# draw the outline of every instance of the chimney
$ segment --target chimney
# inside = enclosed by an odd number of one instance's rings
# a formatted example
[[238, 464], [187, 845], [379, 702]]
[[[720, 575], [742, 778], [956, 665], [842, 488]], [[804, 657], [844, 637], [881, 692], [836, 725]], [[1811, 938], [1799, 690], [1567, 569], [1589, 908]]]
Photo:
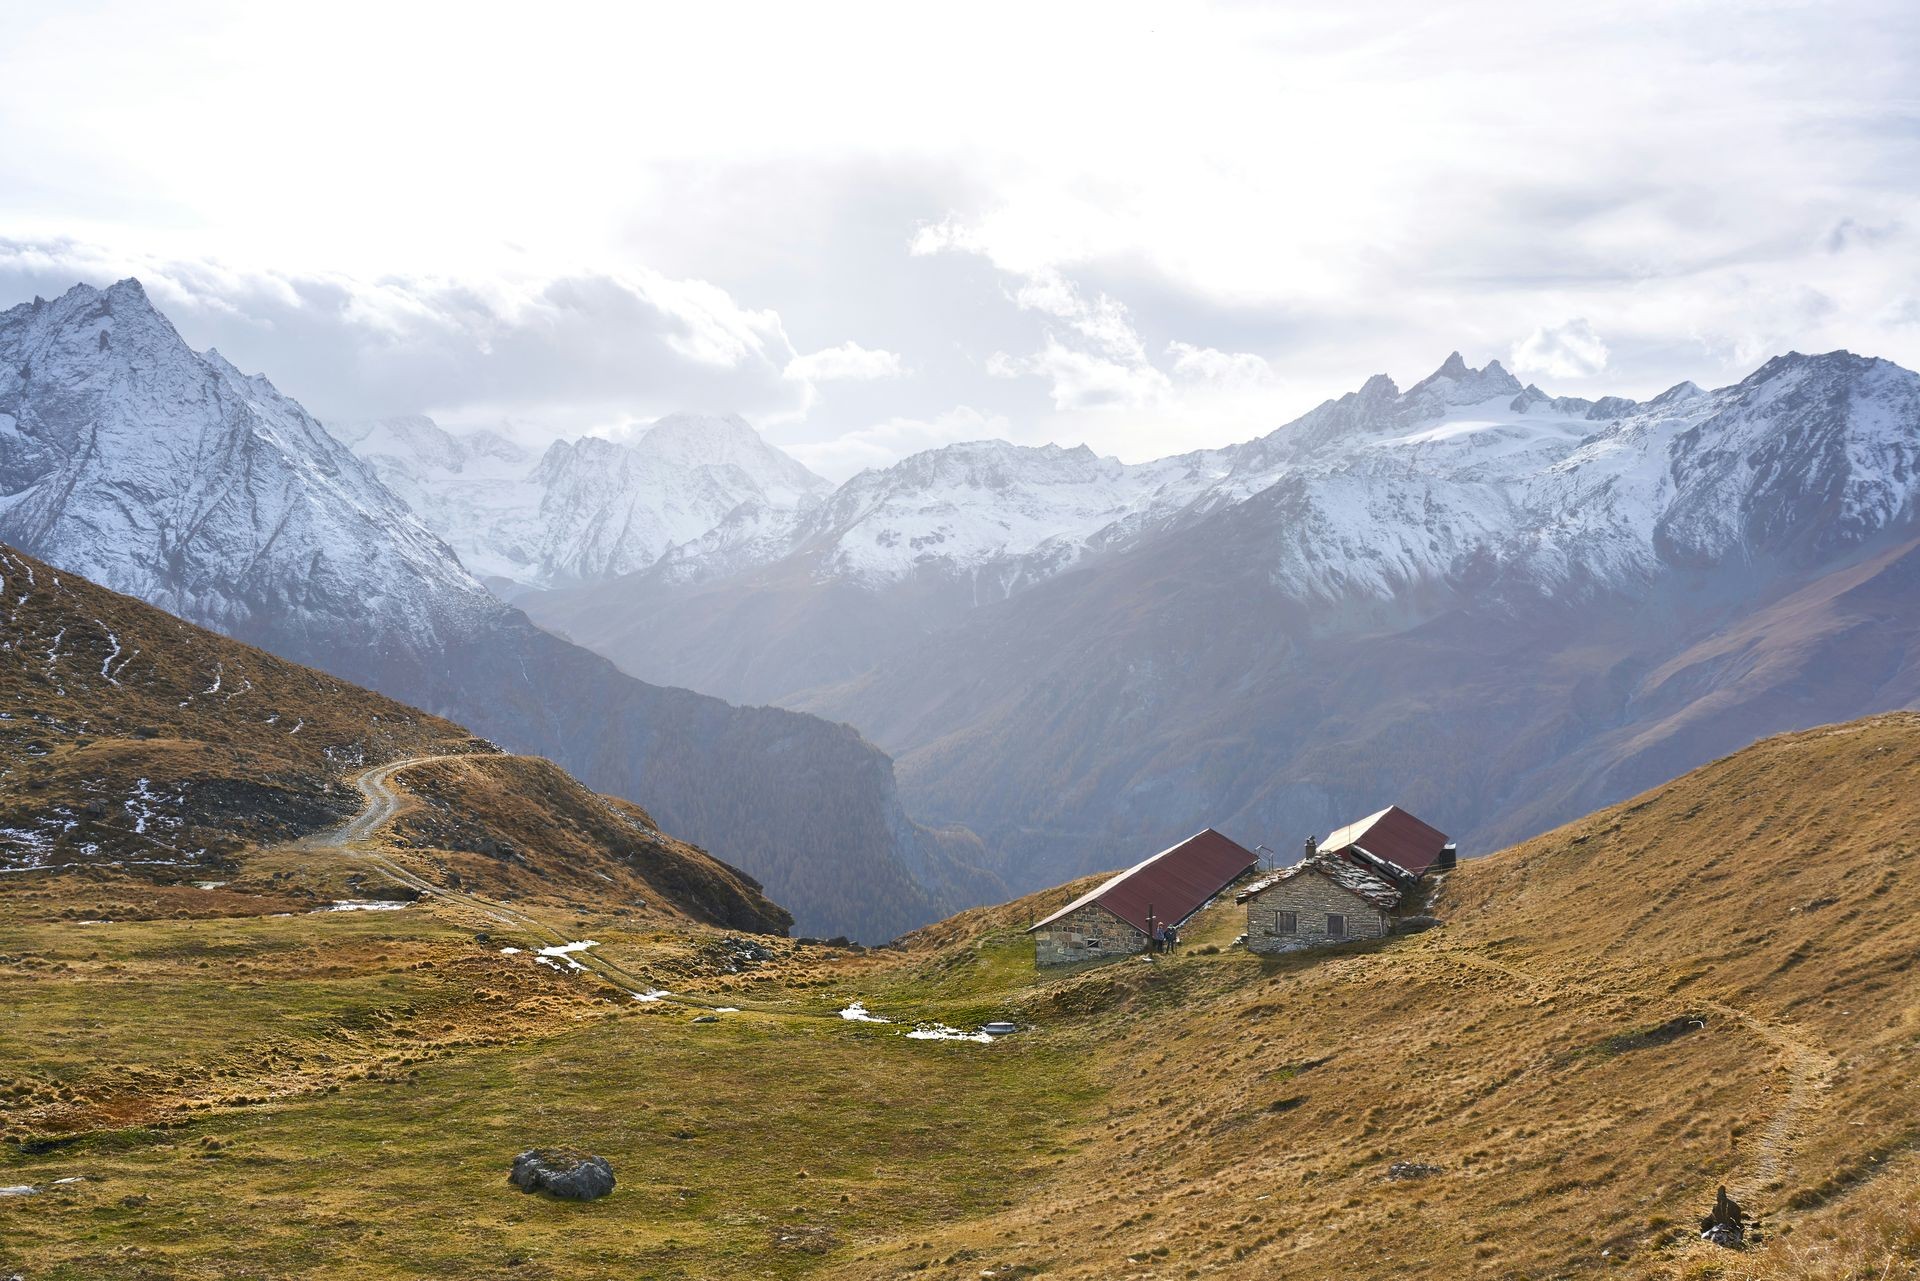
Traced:
[[1436, 871], [1445, 872], [1455, 869], [1457, 858], [1457, 847], [1455, 843], [1449, 841], [1443, 847], [1437, 858], [1434, 866]]
[[1318, 853], [1318, 846], [1317, 837], [1311, 835], [1305, 840], [1303, 859], [1311, 859]]

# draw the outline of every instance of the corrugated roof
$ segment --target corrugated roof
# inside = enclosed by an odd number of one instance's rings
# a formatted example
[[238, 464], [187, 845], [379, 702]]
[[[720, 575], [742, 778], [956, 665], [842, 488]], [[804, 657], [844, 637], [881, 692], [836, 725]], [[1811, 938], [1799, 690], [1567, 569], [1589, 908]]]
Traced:
[[1324, 851], [1261, 881], [1236, 898], [1243, 900], [1303, 873], [1312, 872], [1325, 876], [1343, 889], [1384, 910], [1390, 910], [1398, 904], [1402, 893], [1398, 888], [1375, 874], [1337, 854]]
[[1149, 909], [1155, 923], [1180, 924], [1233, 880], [1258, 862], [1255, 855], [1212, 828], [1208, 828], [1120, 873], [1028, 928], [1030, 933], [1090, 903], [1097, 903], [1138, 929], [1147, 930]]
[[1438, 857], [1448, 840], [1446, 835], [1396, 806], [1389, 807], [1333, 832], [1319, 846], [1320, 850], [1337, 853], [1357, 846], [1374, 856], [1392, 863], [1417, 877], [1423, 875]]

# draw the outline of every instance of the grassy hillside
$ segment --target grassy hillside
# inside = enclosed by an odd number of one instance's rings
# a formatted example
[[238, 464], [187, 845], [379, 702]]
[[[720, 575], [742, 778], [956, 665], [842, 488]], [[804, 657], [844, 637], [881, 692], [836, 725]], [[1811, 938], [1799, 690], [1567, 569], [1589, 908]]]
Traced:
[[548, 761], [506, 755], [463, 727], [202, 629], [0, 545], [0, 891], [68, 920], [217, 915], [293, 910], [357, 894], [375, 879], [303, 848], [276, 848], [345, 820], [364, 803], [352, 780], [367, 767], [411, 757], [434, 757], [403, 776], [420, 802], [392, 835], [455, 883], [559, 902], [591, 895], [660, 916], [783, 933], [791, 920], [751, 878], [662, 833], [641, 808], [591, 792]]
[[[1903, 714], [1766, 741], [1625, 804], [1452, 872], [1435, 898], [1445, 929], [1273, 960], [1232, 947], [1242, 914], [1219, 903], [1189, 928], [1183, 955], [1037, 975], [1022, 929], [1064, 891], [954, 918], [881, 951], [845, 953], [774, 939], [769, 961], [746, 959], [718, 933], [625, 915], [610, 900], [525, 903], [523, 919], [596, 944], [610, 971], [558, 972], [499, 949], [538, 941], [476, 899], [432, 898], [407, 911], [77, 926], [0, 895], [7, 1134], [0, 1180], [43, 1190], [1, 1205], [0, 1268], [42, 1278], [309, 1276], [427, 1277], [1358, 1277], [1908, 1278], [1920, 1276], [1920, 1106], [1920, 918], [1913, 912], [1920, 808], [1920, 717]], [[610, 1199], [578, 1206], [520, 1197], [503, 1182], [515, 1151], [558, 1141], [602, 1152], [622, 1180]], [[1738, 1254], [1698, 1243], [1692, 1228], [1722, 1182], [1762, 1218], [1760, 1246]], [[909, 1039], [906, 1028], [935, 1021], [964, 1028], [992, 1016], [1019, 1019], [1026, 1030], [995, 1044]], [[466, 865], [400, 844], [390, 857], [439, 876]], [[856, 998], [888, 1025], [837, 1017]], [[630, 999], [642, 981], [685, 1002]]]

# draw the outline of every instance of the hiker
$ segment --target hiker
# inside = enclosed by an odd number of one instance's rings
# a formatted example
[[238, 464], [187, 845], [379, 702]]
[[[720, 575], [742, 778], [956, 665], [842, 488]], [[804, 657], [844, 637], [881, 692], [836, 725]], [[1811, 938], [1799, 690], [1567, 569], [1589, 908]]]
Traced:
[[1165, 952], [1167, 948], [1167, 927], [1162, 924], [1155, 927], [1152, 937], [1152, 950], [1156, 952]]
[[1179, 939], [1178, 926], [1170, 925], [1165, 928], [1165, 950], [1170, 954], [1176, 952]]

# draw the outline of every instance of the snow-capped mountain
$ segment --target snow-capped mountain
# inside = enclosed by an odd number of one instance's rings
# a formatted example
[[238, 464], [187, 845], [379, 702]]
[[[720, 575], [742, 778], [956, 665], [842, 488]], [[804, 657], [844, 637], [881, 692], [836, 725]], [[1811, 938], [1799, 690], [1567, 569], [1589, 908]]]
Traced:
[[342, 433], [385, 483], [457, 551], [466, 567], [503, 593], [603, 580], [647, 568], [673, 546], [699, 539], [743, 507], [788, 516], [818, 501], [832, 485], [765, 441], [738, 417], [680, 414], [662, 418], [629, 442], [589, 436], [553, 443], [539, 455], [498, 432], [451, 433], [420, 416], [345, 426]]
[[[194, 353], [131, 279], [101, 291], [85, 286], [0, 313], [0, 541], [216, 630], [460, 721], [516, 749], [549, 756], [595, 787], [646, 804], [664, 827], [758, 873], [808, 928], [883, 938], [930, 919], [993, 882], [969, 870], [978, 844], [966, 833], [921, 829], [900, 810], [888, 759], [849, 729], [779, 709], [731, 707], [717, 699], [644, 683], [538, 628], [490, 594], [369, 467], [263, 377], [244, 375], [214, 352]], [[450, 450], [428, 424], [383, 428], [443, 471], [495, 466], [502, 451], [482, 440]], [[683, 447], [669, 431], [663, 453]]]
[[[1678, 772], [1761, 733], [1920, 701], [1907, 640], [1920, 590], [1897, 591], [1920, 492], [1920, 377], [1888, 362], [1841, 353], [1779, 356], [1737, 384], [1710, 391], [1686, 382], [1650, 399], [1558, 397], [1455, 355], [1404, 392], [1383, 374], [1256, 441], [1132, 467], [1079, 450], [1031, 450], [995, 443], [948, 447], [855, 478], [782, 537], [777, 527], [721, 547], [718, 533], [599, 593], [536, 597], [534, 614], [646, 676], [797, 707], [853, 723], [895, 753], [917, 811], [981, 830], [1019, 887], [1105, 866], [1121, 833], [1167, 835], [1237, 818], [1260, 833], [1309, 831], [1363, 811], [1380, 788], [1422, 802], [1459, 835], [1519, 836]], [[1872, 663], [1812, 661], [1840, 639], [1874, 650]], [[1762, 627], [1737, 649], [1715, 648], [1718, 634]], [[1779, 613], [1799, 590], [1817, 601]]]
[[215, 351], [193, 353], [129, 279], [101, 292], [80, 286], [58, 299], [18, 306], [0, 315], [0, 537], [121, 591], [235, 634], [288, 633], [309, 619], [326, 620], [346, 604], [381, 633], [431, 635], [492, 614], [495, 604], [438, 540], [305, 411], [262, 378], [243, 375]]

